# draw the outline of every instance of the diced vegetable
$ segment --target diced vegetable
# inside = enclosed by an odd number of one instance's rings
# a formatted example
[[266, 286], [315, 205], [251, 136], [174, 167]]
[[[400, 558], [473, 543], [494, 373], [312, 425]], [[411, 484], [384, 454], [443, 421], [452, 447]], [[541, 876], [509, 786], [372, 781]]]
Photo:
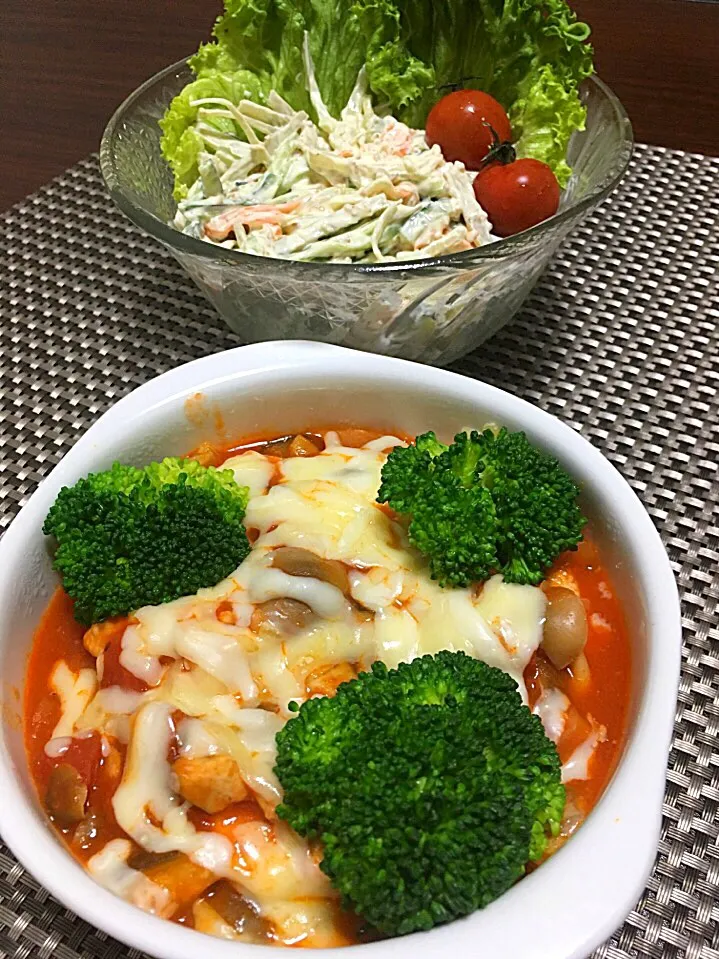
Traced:
[[289, 457], [304, 457], [317, 455], [320, 451], [319, 447], [308, 438], [301, 434], [297, 434], [291, 442], [289, 448]]

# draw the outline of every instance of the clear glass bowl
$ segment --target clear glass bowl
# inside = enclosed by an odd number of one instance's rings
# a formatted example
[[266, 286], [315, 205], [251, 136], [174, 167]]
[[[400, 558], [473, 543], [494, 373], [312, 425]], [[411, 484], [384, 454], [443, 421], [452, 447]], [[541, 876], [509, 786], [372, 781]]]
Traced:
[[135, 91], [116, 111], [103, 134], [100, 155], [102, 172], [109, 192], [121, 210], [137, 225], [168, 248], [228, 323], [246, 342], [290, 338], [313, 339], [437, 364], [449, 362], [475, 348], [509, 321], [519, 309], [555, 250], [568, 233], [616, 187], [626, 170], [632, 152], [632, 127], [620, 102], [597, 77], [585, 81], [581, 94], [588, 111], [586, 130], [572, 137], [568, 158], [574, 172], [556, 216], [516, 236], [474, 250], [429, 260], [369, 265], [306, 263], [255, 256], [219, 247], [181, 233], [169, 225], [175, 213], [171, 173], [160, 152], [159, 121], [171, 100], [193, 77], [184, 60], [160, 72]]

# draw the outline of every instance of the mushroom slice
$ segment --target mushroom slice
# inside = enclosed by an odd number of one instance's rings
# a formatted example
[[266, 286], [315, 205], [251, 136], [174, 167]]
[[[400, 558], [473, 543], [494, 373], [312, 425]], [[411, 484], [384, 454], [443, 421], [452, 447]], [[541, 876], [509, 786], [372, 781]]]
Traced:
[[74, 825], [85, 818], [85, 807], [88, 795], [88, 788], [85, 782], [75, 768], [67, 763], [61, 763], [53, 767], [48, 780], [45, 798], [45, 805], [51, 816], [62, 826]]
[[568, 666], [582, 654], [587, 640], [588, 628], [586, 611], [582, 600], [572, 591], [563, 587], [550, 587], [545, 590], [547, 601], [542, 643], [542, 648], [554, 666], [561, 670]]
[[304, 548], [287, 546], [278, 548], [273, 551], [271, 557], [271, 566], [281, 570], [291, 576], [310, 577], [326, 582], [343, 592], [347, 596], [351, 595], [347, 569], [341, 562], [334, 560], [327, 560]]

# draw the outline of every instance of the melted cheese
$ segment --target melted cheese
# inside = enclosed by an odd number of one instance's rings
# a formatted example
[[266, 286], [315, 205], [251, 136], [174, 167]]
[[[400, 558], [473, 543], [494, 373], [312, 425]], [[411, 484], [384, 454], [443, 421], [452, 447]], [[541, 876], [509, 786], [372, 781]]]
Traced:
[[[315, 948], [330, 948], [349, 944], [347, 938], [337, 929], [338, 907], [334, 901], [325, 899], [296, 899], [292, 900], [273, 900], [262, 915], [272, 923], [272, 940], [285, 946], [300, 946]], [[240, 931], [221, 917], [208, 900], [199, 900], [193, 906], [194, 929], [224, 939], [259, 944], [267, 944], [267, 938], [246, 929]], [[246, 890], [241, 890], [247, 897]]]
[[65, 754], [72, 744], [73, 740], [71, 736], [55, 737], [47, 742], [44, 748], [45, 755], [49, 758], [54, 759], [58, 758]]
[[187, 805], [174, 790], [168, 755], [174, 730], [171, 719], [171, 708], [167, 703], [151, 702], [144, 705], [136, 715], [122, 779], [112, 801], [116, 819], [121, 828], [142, 847], [153, 852], [182, 851], [198, 864], [220, 875], [228, 874], [232, 856], [232, 846], [225, 837], [211, 833], [198, 833], [187, 817]]
[[289, 716], [288, 706], [294, 702], [301, 702], [304, 698], [304, 691], [290, 668], [285, 644], [268, 644], [252, 657], [252, 669], [253, 673], [268, 692], [273, 701], [280, 704], [280, 710], [284, 716]]
[[566, 721], [566, 712], [570, 705], [570, 701], [560, 690], [554, 688], [545, 690], [535, 704], [533, 711], [535, 715], [538, 715], [543, 725], [547, 737], [557, 744], [562, 736]]
[[[350, 660], [368, 664], [379, 657], [390, 666], [439, 649], [462, 650], [512, 674], [524, 696], [522, 673], [540, 641], [545, 604], [544, 594], [534, 587], [506, 584], [496, 575], [480, 592], [470, 589], [444, 590], [429, 578], [423, 559], [408, 546], [404, 528], [374, 502], [382, 467], [393, 438], [386, 437], [361, 449], [343, 448], [336, 436], [329, 438], [326, 450], [318, 456], [275, 461], [256, 452], [242, 454], [228, 462], [239, 478], [251, 484], [253, 492], [248, 505], [246, 523], [260, 532], [251, 554], [230, 577], [213, 588], [162, 606], [142, 609], [123, 637], [121, 660], [124, 667], [151, 685], [160, 685], [165, 671], [160, 657], [184, 659], [212, 676], [250, 708], [268, 700], [287, 717], [289, 704], [304, 697], [304, 678], [312, 668]], [[272, 552], [278, 546], [303, 547], [326, 559], [344, 561], [350, 568], [351, 596], [346, 596], [335, 586], [313, 577], [293, 576], [270, 565]], [[315, 612], [315, 620], [300, 634], [286, 639], [251, 632], [252, 609], [267, 601], [286, 597], [305, 603]], [[221, 600], [240, 612], [238, 624], [219, 623], [214, 611]], [[373, 613], [373, 619], [359, 615], [353, 601]]]
[[226, 460], [222, 465], [222, 469], [231, 469], [238, 485], [248, 487], [250, 498], [257, 497], [265, 492], [274, 476], [274, 467], [269, 458], [256, 451], [249, 451]]
[[140, 871], [133, 869], [127, 865], [127, 860], [133, 848], [129, 840], [115, 839], [106, 844], [104, 848], [88, 860], [88, 871], [98, 883], [120, 897], [149, 913], [163, 917], [169, 917], [175, 908], [167, 890], [153, 882]]
[[131, 725], [130, 718], [147, 698], [145, 694], [115, 686], [101, 688], [91, 701], [76, 724], [77, 731], [87, 731], [96, 730], [104, 735], [113, 737], [125, 744], [129, 742]]
[[53, 755], [48, 750], [53, 739], [71, 737], [78, 721], [95, 694], [97, 687], [97, 675], [94, 669], [84, 668], [75, 673], [69, 668], [64, 660], [60, 660], [56, 664], [50, 676], [50, 685], [60, 702], [61, 716], [53, 731], [51, 739], [45, 750], [48, 755]]
[[[401, 441], [384, 436], [359, 449], [343, 447], [337, 434], [326, 434], [326, 449], [317, 456], [282, 460], [253, 451], [234, 456], [225, 464], [250, 491], [245, 523], [259, 532], [252, 550], [238, 569], [216, 586], [163, 605], [140, 609], [122, 637], [120, 664], [152, 688], [141, 694], [115, 689], [101, 690], [91, 703], [94, 675], [81, 677], [60, 669], [57, 687], [63, 703], [63, 732], [78, 723], [129, 742], [123, 777], [112, 801], [118, 824], [138, 844], [152, 853], [178, 850], [219, 877], [232, 880], [273, 925], [281, 942], [332, 945], [337, 934], [333, 893], [305, 842], [280, 823], [245, 822], [231, 831], [197, 831], [189, 819], [168, 759], [171, 743], [187, 758], [223, 753], [234, 757], [244, 781], [271, 820], [283, 794], [274, 772], [276, 735], [290, 716], [289, 705], [308, 698], [307, 676], [318, 668], [348, 662], [366, 668], [379, 658], [390, 666], [444, 649], [461, 650], [509, 673], [527, 698], [521, 674], [541, 639], [546, 600], [538, 588], [506, 584], [499, 575], [477, 589], [443, 589], [430, 579], [424, 559], [408, 545], [405, 528], [374, 501], [387, 451]], [[127, 866], [124, 848], [111, 843], [90, 862], [98, 880], [124, 897], [161, 912], [165, 907]], [[322, 579], [289, 574], [271, 565], [273, 549], [282, 546], [300, 547], [349, 567], [349, 595]], [[260, 604], [286, 597], [307, 604], [312, 614], [285, 635], [262, 621]], [[234, 933], [207, 903], [197, 918], [228, 938]], [[175, 729], [171, 718], [178, 710], [184, 715]], [[227, 609], [234, 611], [234, 622], [225, 622]]]
[[329, 880], [313, 860], [306, 843], [281, 821], [273, 824], [253, 821], [240, 824], [234, 828], [234, 836], [240, 851], [239, 869], [242, 874], [242, 886], [249, 899], [255, 903], [261, 914], [271, 916], [271, 904], [294, 899], [335, 898], [339, 895], [331, 886]]
[[592, 721], [592, 730], [584, 742], [577, 747], [562, 767], [562, 782], [566, 783], [576, 780], [585, 780], [590, 778], [590, 763], [598, 744], [606, 739], [606, 729]]
[[180, 756], [190, 758], [198, 758], [220, 754], [223, 750], [202, 720], [186, 717], [179, 724], [176, 731], [178, 744], [178, 751]]

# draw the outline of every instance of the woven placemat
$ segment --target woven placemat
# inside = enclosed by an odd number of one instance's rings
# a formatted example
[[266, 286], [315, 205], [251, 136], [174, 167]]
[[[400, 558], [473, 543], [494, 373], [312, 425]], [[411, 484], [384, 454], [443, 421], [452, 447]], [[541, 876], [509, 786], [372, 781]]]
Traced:
[[[639, 147], [622, 188], [573, 235], [553, 261], [519, 317], [487, 345], [452, 368], [510, 390], [567, 420], [602, 449], [637, 491], [662, 534], [682, 591], [685, 633], [682, 677], [657, 863], [643, 897], [620, 930], [594, 954], [594, 959], [719, 959], [719, 394], [719, 312], [715, 296], [719, 257], [719, 161], [658, 148]], [[168, 254], [124, 221], [105, 196], [95, 158], [84, 161], [0, 219], [0, 530], [7, 526], [23, 501], [94, 419], [118, 398], [159, 373], [191, 359], [239, 344]], [[138, 955], [66, 912], [4, 849], [0, 850], [0, 958], [103, 959]]]

